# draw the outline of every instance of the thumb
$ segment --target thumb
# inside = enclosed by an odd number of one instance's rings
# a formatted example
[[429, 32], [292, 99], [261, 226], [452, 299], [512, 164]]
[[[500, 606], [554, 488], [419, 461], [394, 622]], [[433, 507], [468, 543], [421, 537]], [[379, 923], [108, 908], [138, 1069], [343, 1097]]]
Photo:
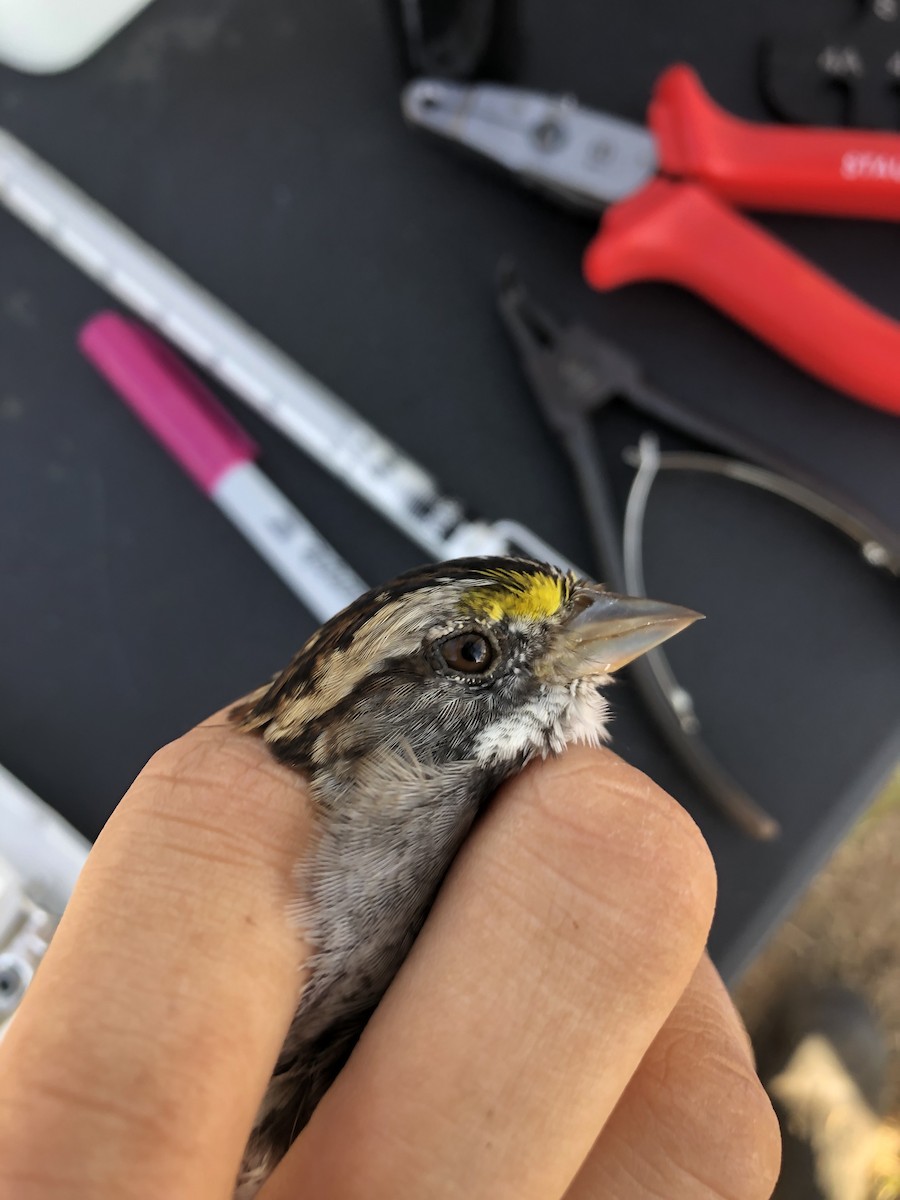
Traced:
[[[293, 869], [311, 834], [311, 819], [301, 779], [276, 764], [260, 741], [241, 734], [220, 714], [157, 753], [137, 778], [97, 840], [47, 955], [0, 1049], [0, 1193], [40, 1200], [50, 1196], [139, 1198], [181, 1194], [197, 1200], [223, 1200], [231, 1194], [242, 1151], [303, 985], [303, 940], [288, 918]], [[46, 1154], [47, 1130], [53, 1129], [54, 1154]]]

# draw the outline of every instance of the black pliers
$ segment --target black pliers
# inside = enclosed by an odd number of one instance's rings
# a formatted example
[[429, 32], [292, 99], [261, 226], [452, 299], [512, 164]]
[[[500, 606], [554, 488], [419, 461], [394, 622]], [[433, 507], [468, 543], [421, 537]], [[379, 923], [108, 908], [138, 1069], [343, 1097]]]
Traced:
[[[829, 522], [859, 544], [867, 562], [900, 576], [900, 537], [858, 506], [738, 431], [697, 415], [646, 382], [639, 364], [614, 344], [581, 325], [561, 325], [529, 296], [511, 264], [503, 265], [498, 276], [498, 306], [536, 401], [571, 463], [584, 506], [600, 574], [614, 591], [635, 592], [635, 571], [627, 571], [619, 519], [590, 417], [612, 400], [622, 400], [659, 422], [727, 454], [662, 455], [655, 466], [718, 471], [775, 492]], [[725, 771], [703, 741], [689, 693], [677, 683], [664, 651], [655, 649], [630, 665], [629, 670], [644, 704], [669, 747], [719, 810], [753, 838], [770, 839], [779, 833], [778, 823]], [[632, 561], [641, 549], [630, 546]]]

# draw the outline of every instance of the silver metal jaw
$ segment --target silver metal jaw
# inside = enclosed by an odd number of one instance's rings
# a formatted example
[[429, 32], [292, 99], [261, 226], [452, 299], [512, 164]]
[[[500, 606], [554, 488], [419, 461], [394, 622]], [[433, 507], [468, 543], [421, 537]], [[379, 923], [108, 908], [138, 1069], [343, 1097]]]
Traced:
[[570, 97], [551, 97], [539, 92], [492, 84], [461, 85], [440, 80], [422, 79], [406, 85], [401, 102], [408, 122], [480, 155], [533, 186], [575, 206], [594, 212], [635, 192], [658, 171], [658, 159], [655, 138], [647, 129], [630, 122], [583, 107]]

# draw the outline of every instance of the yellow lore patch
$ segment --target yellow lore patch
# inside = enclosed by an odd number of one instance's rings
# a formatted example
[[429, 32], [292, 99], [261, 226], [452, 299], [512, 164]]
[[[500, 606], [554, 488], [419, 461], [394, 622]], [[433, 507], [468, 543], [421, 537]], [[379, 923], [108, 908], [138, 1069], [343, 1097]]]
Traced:
[[462, 605], [476, 614], [495, 620], [515, 618], [537, 620], [553, 616], [568, 598], [571, 586], [570, 580], [566, 576], [539, 572], [508, 570], [491, 571], [489, 578], [493, 581], [466, 591], [461, 598]]

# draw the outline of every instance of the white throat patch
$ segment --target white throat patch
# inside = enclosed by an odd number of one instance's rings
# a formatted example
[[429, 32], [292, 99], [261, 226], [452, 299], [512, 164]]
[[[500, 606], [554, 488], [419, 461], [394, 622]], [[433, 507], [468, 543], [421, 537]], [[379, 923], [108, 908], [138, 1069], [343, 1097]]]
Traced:
[[567, 689], [548, 685], [541, 689], [519, 710], [494, 722], [480, 733], [474, 744], [474, 756], [481, 766], [492, 767], [511, 760], [521, 754], [528, 758], [559, 753], [569, 744], [575, 742], [596, 746], [608, 740], [609, 704], [598, 688], [607, 686], [613, 680], [607, 676], [575, 681]]

